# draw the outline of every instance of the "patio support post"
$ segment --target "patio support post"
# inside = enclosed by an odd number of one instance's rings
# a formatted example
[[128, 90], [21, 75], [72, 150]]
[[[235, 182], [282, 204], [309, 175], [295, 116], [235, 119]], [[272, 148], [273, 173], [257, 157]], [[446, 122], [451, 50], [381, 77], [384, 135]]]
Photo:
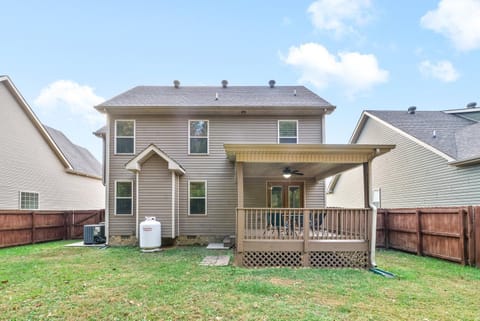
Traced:
[[363, 163], [363, 176], [364, 196], [364, 207], [369, 209], [370, 205], [370, 170], [369, 166], [370, 162], [366, 162], [368, 163]]
[[237, 251], [236, 256], [236, 265], [242, 265], [243, 261], [243, 250], [245, 230], [245, 221], [244, 198], [244, 187], [243, 166], [243, 162], [236, 162], [236, 171], [237, 191], [237, 195], [236, 232], [236, 241], [237, 245], [236, 247]]
[[304, 208], [303, 213], [303, 237], [304, 241], [303, 256], [303, 266], [305, 267], [309, 267], [310, 265], [310, 259], [309, 261], [310, 255], [309, 243], [310, 241], [310, 211]]
[[237, 207], [239, 208], [243, 208], [244, 206], [244, 188], [243, 167], [243, 163], [241, 162], [237, 162], [236, 165], [236, 170], [237, 190]]

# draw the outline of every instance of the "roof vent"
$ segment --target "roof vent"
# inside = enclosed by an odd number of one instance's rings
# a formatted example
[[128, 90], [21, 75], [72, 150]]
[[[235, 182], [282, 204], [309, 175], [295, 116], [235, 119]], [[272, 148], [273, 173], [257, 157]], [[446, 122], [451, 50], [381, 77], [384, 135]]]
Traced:
[[298, 90], [294, 89], [294, 96], [297, 96], [297, 91]]
[[221, 83], [223, 88], [227, 88], [228, 82], [227, 80], [222, 80]]
[[219, 98], [219, 96], [218, 91], [215, 95], [215, 100], [218, 100]]
[[416, 110], [417, 107], [415, 106], [410, 106], [407, 111], [408, 111], [408, 114], [415, 114]]
[[276, 84], [275, 80], [270, 80], [269, 83], [270, 88], [274, 88], [275, 86], [275, 82]]
[[173, 83], [175, 88], [179, 88], [180, 84], [180, 81], [178, 80], [174, 80]]
[[466, 107], [466, 108], [470, 108], [468, 109], [472, 108], [476, 108], [477, 103], [475, 102], [471, 102], [467, 104]]

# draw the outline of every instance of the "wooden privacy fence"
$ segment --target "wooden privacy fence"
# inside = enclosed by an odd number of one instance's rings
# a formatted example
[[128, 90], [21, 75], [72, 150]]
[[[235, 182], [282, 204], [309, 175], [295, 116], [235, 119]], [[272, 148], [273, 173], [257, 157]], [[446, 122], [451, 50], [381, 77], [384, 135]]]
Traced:
[[480, 267], [480, 206], [467, 206], [463, 207], [431, 208], [379, 209], [377, 219], [377, 246], [389, 249], [396, 249], [417, 254], [444, 259], [462, 264]]
[[19, 245], [32, 244], [39, 242], [51, 241], [55, 240], [78, 239], [83, 238], [83, 225], [90, 224], [96, 224], [105, 220], [105, 212], [102, 208], [101, 210], [58, 211], [40, 211], [18, 210], [0, 210], [0, 248]]

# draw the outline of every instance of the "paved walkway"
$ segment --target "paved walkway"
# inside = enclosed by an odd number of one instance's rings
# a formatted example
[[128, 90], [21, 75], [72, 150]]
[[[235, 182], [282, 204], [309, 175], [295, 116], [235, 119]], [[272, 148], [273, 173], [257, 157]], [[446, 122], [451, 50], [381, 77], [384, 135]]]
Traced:
[[222, 256], [208, 256], [204, 258], [200, 265], [209, 266], [227, 266], [229, 263], [230, 257], [226, 255]]

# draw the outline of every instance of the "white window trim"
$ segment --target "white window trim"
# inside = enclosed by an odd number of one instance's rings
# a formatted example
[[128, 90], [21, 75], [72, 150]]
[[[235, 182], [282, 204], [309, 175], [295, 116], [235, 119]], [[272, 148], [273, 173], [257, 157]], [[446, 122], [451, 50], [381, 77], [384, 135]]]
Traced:
[[[201, 119], [191, 119], [193, 120], [188, 120], [188, 155], [199, 156], [209, 155], [209, 148], [210, 144], [209, 133], [210, 127], [209, 120]], [[190, 131], [190, 123], [194, 121], [203, 121], [207, 123], [207, 135], [206, 137], [200, 136], [193, 136], [193, 137], [202, 138], [206, 138], [207, 140], [207, 152], [205, 153], [191, 153], [190, 146], [191, 138], [192, 138]]]
[[[277, 143], [280, 144], [280, 138], [296, 138], [296, 143], [294, 144], [298, 144], [299, 142], [299, 125], [298, 120], [290, 120], [284, 119], [286, 120], [278, 120], [277, 123]], [[296, 136], [284, 137], [280, 137], [280, 122], [295, 122], [296, 124], [296, 130], [297, 134]]]
[[[40, 194], [39, 192], [31, 191], [27, 191], [21, 190], [23, 191], [19, 191], [19, 201], [18, 208], [21, 210], [36, 210], [40, 209]], [[26, 193], [37, 194], [38, 196], [38, 207], [36, 208], [22, 208], [22, 199], [21, 197], [22, 193]]]
[[[115, 132], [114, 139], [114, 154], [117, 155], [133, 155], [135, 154], [136, 146], [136, 120], [134, 119], [116, 119], [115, 122], [115, 126], [114, 124], [115, 129], [114, 134]], [[132, 136], [117, 136], [117, 122], [119, 121], [133, 121], [134, 124], [133, 129], [133, 153], [121, 153], [117, 152], [117, 138], [132, 138]]]
[[[133, 203], [134, 199], [133, 190], [133, 180], [115, 180], [114, 183], [114, 215], [123, 216], [121, 217], [125, 216], [125, 217], [129, 216], [133, 216], [133, 209], [134, 205]], [[131, 184], [131, 196], [130, 198], [132, 202], [131, 203], [131, 209], [130, 214], [117, 214], [117, 183], [120, 182], [130, 182]], [[121, 199], [129, 199], [126, 197], [121, 197]]]
[[[195, 217], [207, 216], [208, 214], [208, 187], [207, 180], [188, 180], [188, 216]], [[205, 186], [205, 198], [204, 196], [205, 202], [205, 213], [203, 214], [191, 214], [190, 211], [190, 199], [191, 201], [190, 192], [190, 183], [197, 183], [199, 182], [203, 182]], [[204, 198], [197, 197], [195, 198], [192, 199], [202, 199]]]

